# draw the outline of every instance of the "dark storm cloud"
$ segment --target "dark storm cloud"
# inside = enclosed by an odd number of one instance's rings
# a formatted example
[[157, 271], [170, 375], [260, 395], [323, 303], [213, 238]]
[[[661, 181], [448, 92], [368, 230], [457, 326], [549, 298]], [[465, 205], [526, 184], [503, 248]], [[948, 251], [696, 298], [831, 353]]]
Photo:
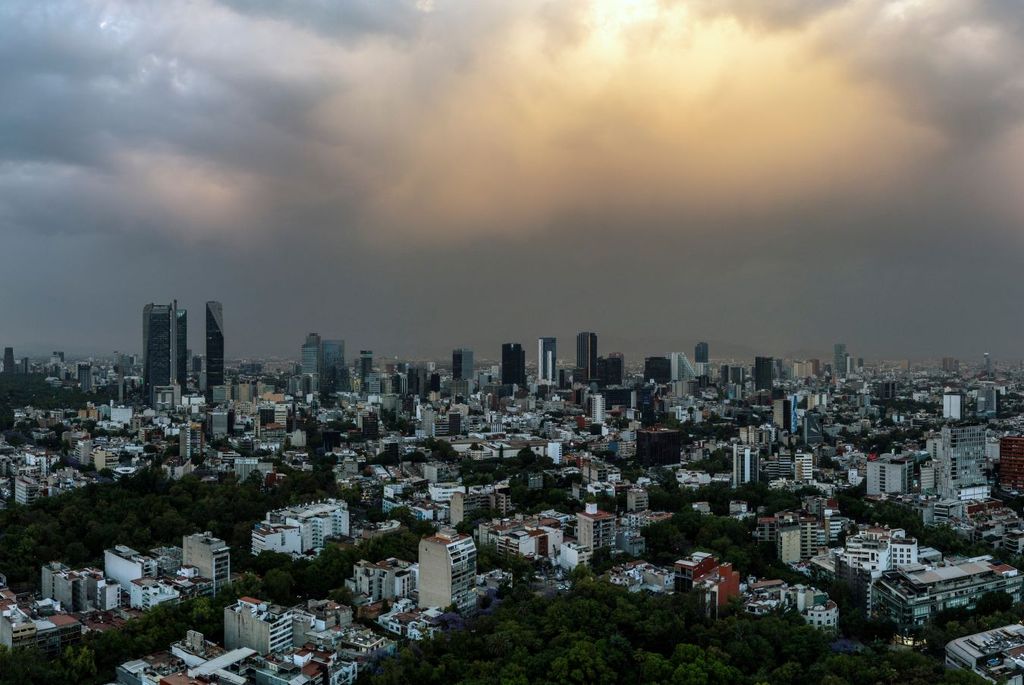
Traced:
[[694, 3], [410, 2], [8, 2], [0, 6], [0, 339], [1, 343], [87, 350], [138, 349], [138, 314], [144, 302], [177, 299], [197, 312], [206, 298], [224, 300], [229, 354], [292, 353], [307, 329], [348, 338], [350, 348], [426, 356], [464, 343], [493, 358], [500, 342], [598, 329], [603, 351], [619, 348], [634, 357], [688, 347], [699, 338], [726, 341], [736, 350], [777, 354], [826, 348], [838, 337], [865, 356], [1016, 353], [1024, 325], [1008, 314], [1024, 294], [1018, 272], [1021, 212], [1014, 180], [1024, 158], [1021, 116], [1022, 9], [1010, 2], [752, 2]]

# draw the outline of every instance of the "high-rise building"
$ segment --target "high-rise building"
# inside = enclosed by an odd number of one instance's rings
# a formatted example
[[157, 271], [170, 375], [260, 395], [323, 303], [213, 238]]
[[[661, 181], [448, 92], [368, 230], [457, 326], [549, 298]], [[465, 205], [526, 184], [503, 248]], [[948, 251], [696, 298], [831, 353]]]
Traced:
[[188, 383], [188, 325], [187, 310], [182, 308], [176, 308], [175, 313], [175, 381], [184, 389]]
[[986, 442], [984, 425], [955, 427], [943, 426], [941, 433], [941, 440], [936, 461], [936, 486], [942, 498], [965, 500], [987, 498], [989, 490], [983, 469], [986, 459], [985, 448]]
[[223, 310], [222, 303], [215, 301], [207, 301], [206, 306], [206, 341], [205, 348], [206, 378], [207, 388], [224, 385], [225, 381], [224, 364], [224, 343]]
[[987, 379], [993, 379], [993, 372], [992, 361], [989, 353], [987, 351], [984, 355], [984, 369], [985, 375]]
[[557, 353], [557, 343], [555, 337], [540, 337], [538, 340], [538, 382], [549, 384], [556, 382]]
[[671, 360], [667, 357], [659, 357], [646, 357], [644, 367], [644, 380], [648, 381], [652, 380], [656, 383], [661, 384], [666, 384], [671, 382]]
[[597, 337], [596, 333], [583, 331], [577, 335], [577, 346], [576, 367], [583, 370], [584, 379], [577, 379], [587, 381], [596, 378], [598, 353], [597, 352]]
[[1000, 438], [999, 455], [1000, 459], [999, 468], [999, 485], [1003, 490], [1020, 492], [1024, 492], [1024, 437], [1013, 436]]
[[81, 392], [86, 393], [92, 392], [93, 387], [92, 378], [92, 364], [85, 362], [87, 363], [79, 363], [77, 367], [77, 372], [78, 380]]
[[965, 398], [963, 394], [959, 392], [952, 392], [943, 394], [943, 418], [955, 420], [963, 420], [965, 413]]
[[472, 609], [475, 605], [474, 587], [476, 572], [477, 550], [472, 538], [449, 529], [442, 529], [432, 536], [420, 540], [418, 557], [419, 569], [419, 606], [445, 608], [453, 605], [461, 610]]
[[154, 388], [170, 385], [177, 380], [175, 349], [177, 345], [176, 330], [176, 302], [169, 305], [159, 305], [151, 303], [145, 306], [143, 312], [143, 376], [144, 392], [148, 402], [152, 404]]
[[505, 343], [502, 346], [501, 361], [502, 359], [501, 374], [501, 381], [503, 385], [517, 385], [521, 387], [526, 387], [525, 352], [520, 343]]
[[183, 548], [182, 565], [191, 566], [197, 569], [201, 577], [211, 579], [213, 583], [213, 593], [215, 594], [230, 583], [230, 549], [224, 541], [215, 537], [209, 532], [183, 536]]
[[318, 333], [312, 332], [307, 334], [306, 339], [301, 348], [301, 369], [302, 373], [311, 375], [315, 374], [320, 375], [322, 368], [322, 354], [323, 354], [321, 337]]
[[601, 424], [604, 422], [605, 414], [605, 396], [600, 394], [591, 395], [591, 415], [592, 423]]
[[760, 455], [758, 447], [754, 446], [733, 444], [733, 460], [732, 487], [738, 487], [747, 483], [755, 483], [759, 481]]
[[456, 348], [452, 354], [452, 366], [453, 380], [458, 381], [469, 381], [473, 379], [474, 359], [474, 354], [472, 349], [466, 348]]
[[848, 357], [846, 343], [836, 343], [834, 346], [833, 369], [833, 379], [846, 378], [847, 374], [847, 359]]
[[697, 343], [695, 347], [695, 363], [700, 364], [705, 364], [709, 363], [709, 347], [708, 343], [703, 341]]
[[597, 380], [600, 386], [618, 386], [623, 384], [624, 378], [624, 358], [622, 353], [614, 352], [616, 353], [610, 353], [608, 357], [598, 357]]
[[773, 386], [774, 372], [774, 359], [771, 357], [755, 357], [754, 372], [755, 390], [771, 390]]
[[345, 341], [340, 339], [324, 339], [321, 346], [322, 378], [322, 386], [329, 392], [334, 392], [343, 389], [347, 384], [347, 369], [345, 365]]
[[369, 377], [373, 370], [373, 350], [360, 350], [360, 363], [359, 370], [361, 382], [365, 385]]
[[669, 354], [670, 364], [671, 381], [684, 381], [692, 379], [696, 376], [696, 371], [684, 352], [674, 352]]
[[15, 360], [13, 347], [4, 347], [3, 370], [4, 374], [10, 375], [15, 373]]

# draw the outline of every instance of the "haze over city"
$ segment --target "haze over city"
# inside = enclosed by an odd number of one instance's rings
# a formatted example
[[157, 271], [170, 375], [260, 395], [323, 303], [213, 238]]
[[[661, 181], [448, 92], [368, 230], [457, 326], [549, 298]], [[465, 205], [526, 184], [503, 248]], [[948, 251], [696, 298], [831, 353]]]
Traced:
[[0, 91], [10, 94], [0, 112], [1, 339], [27, 352], [139, 350], [139, 303], [178, 300], [195, 309], [210, 298], [225, 302], [230, 356], [293, 354], [302, 333], [314, 329], [390, 355], [439, 356], [456, 344], [497, 352], [502, 341], [599, 329], [609, 346], [637, 357], [712, 340], [717, 351], [824, 354], [838, 338], [870, 358], [1017, 357], [1024, 321], [1013, 313], [1022, 299], [1019, 171], [1023, 160], [1021, 11], [1015, 3], [961, 0], [899, 1], [658, 2], [653, 0], [418, 2], [5, 2], [0, 9]]

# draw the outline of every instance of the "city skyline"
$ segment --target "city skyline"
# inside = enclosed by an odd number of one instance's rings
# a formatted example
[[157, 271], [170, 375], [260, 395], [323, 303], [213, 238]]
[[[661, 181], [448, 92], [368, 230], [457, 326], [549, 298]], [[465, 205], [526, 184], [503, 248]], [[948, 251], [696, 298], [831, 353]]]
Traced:
[[[595, 328], [613, 349], [637, 339], [631, 355], [715, 340], [774, 355], [804, 349], [825, 351], [838, 339], [869, 357], [1013, 356], [1024, 334], [1024, 322], [1009, 313], [1024, 296], [1024, 284], [1014, 277], [1022, 244], [1015, 179], [1022, 160], [1019, 15], [1010, 4], [969, 2], [740, 3], [626, 1], [477, 3], [468, 8], [444, 2], [274, 4], [203, 0], [185, 6], [131, 3], [15, 2], [0, 8], [0, 54], [19, 104], [0, 113], [0, 231], [3, 235], [0, 337], [21, 348], [81, 345], [93, 351], [121, 349], [134, 340], [138, 302], [220, 300], [231, 313], [232, 354], [290, 354], [296, 330], [330, 331], [373, 349], [440, 356], [457, 343], [482, 348]], [[436, 307], [436, 293], [454, 294], [458, 307]]]

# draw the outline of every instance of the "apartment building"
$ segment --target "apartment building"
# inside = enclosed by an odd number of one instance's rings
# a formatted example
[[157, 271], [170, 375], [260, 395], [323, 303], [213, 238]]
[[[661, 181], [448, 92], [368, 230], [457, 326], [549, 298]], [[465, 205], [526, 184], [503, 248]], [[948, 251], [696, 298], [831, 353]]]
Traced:
[[471, 537], [459, 534], [450, 529], [443, 529], [436, 534], [422, 539], [419, 545], [419, 594], [418, 603], [421, 608], [433, 607], [444, 608], [453, 605], [462, 610], [472, 609], [475, 605], [474, 582], [475, 584], [477, 549]]

